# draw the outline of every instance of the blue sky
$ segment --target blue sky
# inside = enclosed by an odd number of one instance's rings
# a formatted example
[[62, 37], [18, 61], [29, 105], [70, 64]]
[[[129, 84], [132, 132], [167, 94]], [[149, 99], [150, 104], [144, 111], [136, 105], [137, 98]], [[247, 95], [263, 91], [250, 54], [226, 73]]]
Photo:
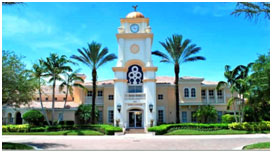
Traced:
[[[216, 81], [225, 80], [223, 75], [224, 71], [224, 66], [227, 64], [233, 68], [238, 65], [251, 63], [257, 58], [259, 54], [265, 54], [269, 51], [270, 45], [270, 25], [269, 20], [265, 19], [258, 22], [249, 21], [241, 17], [230, 16], [230, 13], [234, 10], [236, 3], [173, 3], [142, 3], [138, 2], [134, 3], [39, 3], [25, 3], [24, 5], [8, 6], [2, 6], [2, 49], [15, 51], [16, 54], [26, 56], [23, 60], [29, 69], [38, 59], [47, 57], [51, 53], [56, 53], [70, 57], [71, 55], [76, 54], [78, 48], [86, 47], [92, 40], [101, 43], [103, 47], [107, 46], [111, 53], [117, 54], [117, 41], [115, 35], [120, 24], [120, 18], [124, 18], [129, 12], [133, 11], [131, 6], [136, 4], [139, 5], [138, 10], [150, 19], [150, 25], [154, 34], [152, 50], [159, 50], [164, 51], [159, 42], [174, 34], [181, 34], [188, 39], [202, 48], [198, 55], [206, 57], [206, 61], [201, 61], [182, 64], [181, 67], [180, 76], [188, 76], [203, 77], [207, 80]], [[174, 76], [173, 66], [164, 63], [160, 63], [160, 58], [153, 56], [153, 64], [158, 67], [157, 76]], [[98, 80], [114, 79], [114, 76], [111, 67], [115, 65], [117, 61], [116, 60], [101, 67], [98, 72]], [[80, 73], [85, 73], [90, 81], [91, 77], [91, 70], [82, 64], [72, 67], [75, 69], [81, 69]]]

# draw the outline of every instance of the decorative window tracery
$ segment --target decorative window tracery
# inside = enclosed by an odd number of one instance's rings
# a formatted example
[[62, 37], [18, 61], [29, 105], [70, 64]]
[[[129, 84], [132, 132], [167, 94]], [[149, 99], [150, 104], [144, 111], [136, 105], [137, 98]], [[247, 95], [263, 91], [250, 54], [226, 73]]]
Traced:
[[133, 65], [128, 68], [127, 76], [128, 84], [131, 85], [141, 85], [143, 81], [143, 75], [142, 68], [140, 66], [136, 65]]

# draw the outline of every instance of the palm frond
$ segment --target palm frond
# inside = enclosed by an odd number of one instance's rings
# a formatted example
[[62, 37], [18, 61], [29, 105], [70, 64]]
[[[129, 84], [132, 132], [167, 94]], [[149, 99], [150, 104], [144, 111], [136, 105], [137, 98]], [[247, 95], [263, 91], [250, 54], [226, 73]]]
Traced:
[[162, 58], [161, 62], [166, 62], [170, 63], [171, 61], [167, 55], [159, 51], [154, 51], [153, 50], [152, 55], [155, 55]]
[[205, 57], [199, 56], [193, 56], [195, 57], [190, 57], [183, 60], [182, 63], [188, 62], [201, 60], [205, 60]]

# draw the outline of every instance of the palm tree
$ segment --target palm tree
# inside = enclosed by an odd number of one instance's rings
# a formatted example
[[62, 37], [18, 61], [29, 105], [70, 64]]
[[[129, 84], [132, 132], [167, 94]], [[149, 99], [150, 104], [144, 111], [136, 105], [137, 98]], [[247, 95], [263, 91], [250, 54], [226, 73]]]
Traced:
[[172, 38], [168, 37], [165, 42], [160, 42], [160, 43], [164, 48], [168, 54], [168, 55], [160, 51], [153, 51], [152, 54], [158, 56], [162, 58], [161, 62], [171, 63], [174, 64], [175, 80], [175, 86], [176, 106], [176, 122], [178, 123], [180, 122], [179, 111], [179, 89], [178, 84], [179, 80], [180, 64], [199, 60], [205, 60], [205, 58], [201, 56], [192, 56], [192, 55], [197, 53], [202, 49], [194, 44], [189, 45], [191, 41], [187, 39], [183, 41], [183, 36], [181, 35], [172, 35]]
[[80, 56], [74, 55], [73, 55], [70, 57], [88, 66], [92, 71], [92, 85], [93, 89], [92, 104], [92, 124], [96, 123], [95, 122], [95, 107], [96, 89], [97, 73], [97, 69], [104, 64], [117, 58], [115, 54], [108, 54], [108, 48], [106, 48], [106, 47], [101, 50], [101, 44], [97, 43], [93, 41], [91, 44], [88, 44], [88, 48], [86, 49], [87, 48], [78, 49], [78, 51], [80, 54]]
[[250, 83], [248, 78], [248, 74], [250, 70], [250, 69], [254, 63], [250, 63], [246, 66], [242, 65], [237, 66], [234, 70], [236, 73], [236, 80], [234, 84], [234, 88], [239, 94], [242, 100], [241, 103], [240, 114], [241, 114], [240, 118], [240, 122], [243, 122], [244, 116], [244, 111], [243, 111], [245, 100], [245, 95], [250, 88]]
[[49, 82], [53, 82], [52, 99], [52, 125], [54, 125], [54, 119], [55, 95], [55, 91], [56, 81], [62, 81], [62, 79], [60, 76], [60, 74], [62, 74], [66, 72], [70, 72], [72, 71], [71, 67], [66, 64], [70, 63], [74, 63], [72, 61], [68, 60], [66, 56], [65, 55], [59, 56], [57, 54], [52, 53], [49, 57], [47, 57], [45, 61], [42, 63], [45, 65], [46, 73], [44, 76], [46, 76], [50, 77]]
[[262, 14], [264, 15], [264, 17], [270, 20], [270, 3], [268, 2], [238, 2], [235, 10], [230, 14], [232, 15], [241, 16], [239, 15], [244, 14], [246, 19], [247, 17], [250, 20], [254, 18], [257, 20], [257, 17]]
[[224, 75], [227, 80], [227, 82], [223, 81], [219, 81], [219, 82], [216, 88], [218, 90], [223, 86], [229, 86], [230, 88], [231, 93], [231, 97], [228, 101], [228, 110], [231, 104], [233, 105], [234, 113], [235, 122], [237, 122], [236, 111], [236, 104], [235, 102], [237, 99], [238, 98], [233, 96], [234, 90], [234, 84], [236, 80], [235, 77], [235, 71], [230, 71], [230, 67], [231, 66], [227, 65], [226, 64], [225, 69]]
[[[70, 92], [70, 94], [73, 98], [73, 87], [79, 87], [83, 89], [85, 89], [85, 87], [80, 83], [84, 83], [84, 80], [80, 77], [77, 75], [78, 70], [74, 72], [69, 74], [70, 73], [66, 73], [67, 79], [68, 80], [65, 80], [61, 83], [59, 87], [59, 91], [63, 91], [64, 87], [66, 87], [65, 96], [65, 100], [62, 112], [62, 114], [64, 114], [64, 110], [66, 105], [68, 95]], [[58, 121], [59, 123], [59, 120]]]
[[44, 107], [43, 106], [42, 97], [41, 84], [45, 81], [42, 78], [45, 72], [45, 68], [43, 64], [43, 61], [40, 59], [38, 64], [34, 64], [33, 66], [33, 70], [31, 71], [32, 77], [38, 81], [38, 86], [39, 98], [41, 106], [42, 111], [48, 125], [50, 125], [47, 114], [45, 111]]

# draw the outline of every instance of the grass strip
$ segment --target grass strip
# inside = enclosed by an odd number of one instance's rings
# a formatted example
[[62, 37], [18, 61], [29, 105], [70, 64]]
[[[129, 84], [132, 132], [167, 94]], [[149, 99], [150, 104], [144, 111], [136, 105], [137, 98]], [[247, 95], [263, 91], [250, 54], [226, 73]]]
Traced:
[[3, 135], [105, 135], [102, 133], [97, 131], [89, 130], [66, 130], [62, 131], [58, 131], [42, 132], [24, 132], [26, 133], [18, 132], [3, 132]]
[[17, 143], [3, 142], [2, 143], [2, 149], [5, 150], [33, 150], [34, 148], [30, 146], [23, 144]]
[[247, 150], [258, 149], [269, 149], [270, 147], [270, 142], [262, 142], [260, 143], [259, 143], [248, 145], [244, 147], [243, 146], [243, 150]]
[[253, 131], [237, 130], [229, 130], [225, 129], [219, 130], [209, 131], [205, 131], [190, 129], [177, 129], [179, 130], [175, 130], [167, 133], [164, 135], [223, 135], [240, 134], [247, 134], [264, 133], [270, 133], [270, 131], [258, 131], [260, 132]]

